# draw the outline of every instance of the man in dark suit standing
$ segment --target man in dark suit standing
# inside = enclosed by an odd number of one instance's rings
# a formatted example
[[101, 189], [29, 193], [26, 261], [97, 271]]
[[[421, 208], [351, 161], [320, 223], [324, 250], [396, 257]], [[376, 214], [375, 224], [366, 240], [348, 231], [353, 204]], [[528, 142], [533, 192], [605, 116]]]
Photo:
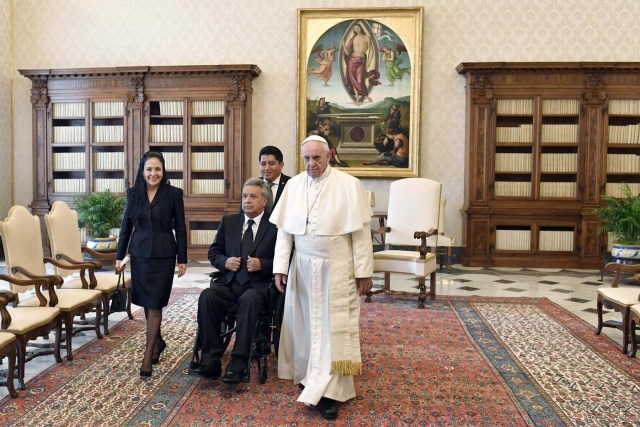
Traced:
[[211, 287], [202, 292], [199, 299], [197, 316], [202, 357], [200, 366], [194, 371], [207, 378], [218, 378], [221, 374], [221, 365], [220, 358], [225, 350], [220, 335], [222, 318], [233, 305], [237, 304], [236, 334], [232, 357], [226, 368], [222, 381], [231, 384], [238, 384], [246, 374], [250, 355], [250, 346], [253, 338], [255, 326], [261, 311], [267, 305], [268, 289], [273, 277], [272, 269], [277, 229], [269, 220], [265, 208], [271, 199], [271, 191], [265, 180], [253, 178], [245, 182], [242, 194], [242, 204], [243, 212], [224, 216], [218, 229], [216, 237], [209, 249], [208, 256], [212, 265], [221, 272], [221, 276], [212, 283]]
[[[290, 177], [281, 173], [284, 166], [283, 157], [281, 150], [274, 146], [266, 146], [261, 149], [259, 153], [260, 173], [262, 178], [268, 183], [271, 188], [273, 199], [273, 206], [269, 206], [271, 208], [276, 205], [285, 186]], [[266, 209], [269, 211], [272, 209]]]

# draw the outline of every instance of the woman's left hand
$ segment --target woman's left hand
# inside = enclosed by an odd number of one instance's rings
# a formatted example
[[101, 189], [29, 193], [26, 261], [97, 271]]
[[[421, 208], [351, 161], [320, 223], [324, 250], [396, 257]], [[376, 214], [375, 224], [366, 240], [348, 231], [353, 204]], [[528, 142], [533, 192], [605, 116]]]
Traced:
[[186, 264], [178, 264], [178, 278], [183, 276], [186, 272], [187, 266]]

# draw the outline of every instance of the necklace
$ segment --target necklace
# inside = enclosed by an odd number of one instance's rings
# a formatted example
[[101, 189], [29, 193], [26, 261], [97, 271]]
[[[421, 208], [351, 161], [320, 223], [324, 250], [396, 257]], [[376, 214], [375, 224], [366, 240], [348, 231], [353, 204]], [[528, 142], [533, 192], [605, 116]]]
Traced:
[[319, 196], [324, 188], [325, 184], [325, 182], [322, 182], [320, 188], [317, 193], [313, 201], [309, 207], [307, 211], [307, 223], [309, 223], [309, 215], [311, 211], [314, 207], [317, 202], [318, 202]]

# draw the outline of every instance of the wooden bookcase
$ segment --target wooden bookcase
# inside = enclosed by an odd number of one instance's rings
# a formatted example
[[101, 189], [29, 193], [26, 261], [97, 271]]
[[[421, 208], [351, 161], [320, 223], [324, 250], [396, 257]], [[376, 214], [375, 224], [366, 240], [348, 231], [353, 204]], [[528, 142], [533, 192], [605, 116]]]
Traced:
[[[31, 211], [42, 218], [56, 200], [63, 200], [73, 206], [73, 196], [78, 193], [107, 190], [122, 194], [134, 183], [140, 157], [148, 150], [161, 151], [165, 157], [167, 173], [172, 184], [184, 190], [190, 259], [206, 259], [207, 251], [222, 216], [240, 209], [242, 184], [250, 176], [252, 80], [261, 74], [256, 65], [216, 65], [210, 66], [116, 67], [112, 68], [20, 70], [21, 74], [32, 81], [34, 177], [34, 193]], [[48, 238], [43, 227], [43, 242], [48, 253]]]
[[464, 224], [465, 251], [464, 264], [472, 266], [492, 266], [600, 268], [608, 239], [598, 233], [599, 222], [591, 211], [600, 205], [602, 194], [620, 196], [620, 183], [626, 182], [640, 192], [640, 63], [461, 63], [456, 70], [466, 78], [466, 150]]

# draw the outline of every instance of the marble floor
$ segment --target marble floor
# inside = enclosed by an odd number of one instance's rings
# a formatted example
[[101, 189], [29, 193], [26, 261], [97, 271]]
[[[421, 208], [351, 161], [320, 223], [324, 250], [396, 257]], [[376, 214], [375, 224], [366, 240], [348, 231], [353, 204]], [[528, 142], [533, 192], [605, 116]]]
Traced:
[[[596, 289], [600, 286], [609, 286], [612, 277], [605, 275], [604, 280], [600, 282], [600, 272], [595, 270], [537, 269], [507, 268], [475, 268], [453, 265], [452, 271], [439, 270], [437, 274], [437, 295], [459, 295], [525, 297], [546, 297], [593, 325], [597, 324], [596, 311]], [[206, 288], [209, 284], [209, 273], [213, 270], [208, 263], [194, 261], [189, 263], [187, 274], [174, 281], [174, 288]], [[52, 356], [43, 356], [28, 362], [26, 366], [26, 381], [43, 370], [55, 364]], [[392, 279], [392, 289], [417, 292], [415, 277], [407, 275], [393, 274]], [[95, 335], [90, 332], [86, 332], [73, 338], [74, 349], [94, 339]], [[622, 342], [621, 331], [606, 327], [603, 332], [617, 341]], [[114, 325], [126, 317], [126, 313], [113, 313], [110, 317], [110, 326]], [[381, 287], [383, 279], [381, 273], [374, 276], [374, 286]], [[605, 318], [620, 317], [618, 313], [608, 312]], [[626, 278], [620, 286], [635, 286]], [[0, 290], [8, 289], [7, 282], [0, 282]], [[2, 387], [0, 391], [0, 397], [7, 395], [6, 388]], [[5, 271], [4, 262], [0, 262], [0, 273]]]

